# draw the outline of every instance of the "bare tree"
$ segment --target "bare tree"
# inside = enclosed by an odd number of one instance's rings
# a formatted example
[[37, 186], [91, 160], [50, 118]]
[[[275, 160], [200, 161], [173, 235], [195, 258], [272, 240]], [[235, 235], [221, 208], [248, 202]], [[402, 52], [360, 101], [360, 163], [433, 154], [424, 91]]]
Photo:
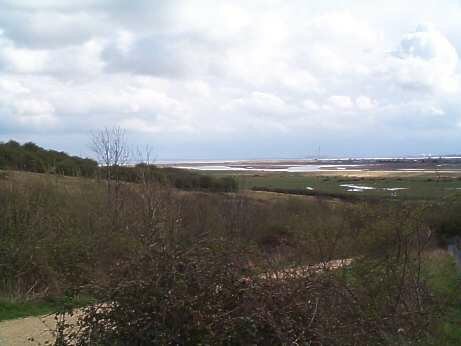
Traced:
[[[139, 190], [139, 194], [144, 202], [144, 215], [149, 224], [149, 229], [153, 231], [155, 230], [159, 219], [158, 215], [161, 209], [163, 195], [161, 199], [159, 196], [159, 190], [160, 188], [158, 171], [154, 165], [155, 159], [153, 155], [153, 148], [148, 145], [141, 147], [137, 147], [136, 152], [136, 157], [135, 161], [137, 162], [136, 168], [137, 180], [143, 187]], [[152, 236], [153, 232], [149, 235]]]
[[110, 128], [107, 128], [91, 133], [91, 148], [97, 156], [98, 163], [105, 168], [105, 177], [109, 191], [111, 186], [111, 181], [115, 179], [116, 183], [119, 184], [119, 179], [118, 168], [127, 164], [129, 160], [130, 152], [127, 141], [125, 130], [119, 127], [114, 127]]
[[156, 159], [153, 155], [153, 147], [149, 145], [145, 145], [147, 146], [140, 147], [136, 147], [136, 154], [135, 161], [142, 165], [150, 166], [153, 165]]

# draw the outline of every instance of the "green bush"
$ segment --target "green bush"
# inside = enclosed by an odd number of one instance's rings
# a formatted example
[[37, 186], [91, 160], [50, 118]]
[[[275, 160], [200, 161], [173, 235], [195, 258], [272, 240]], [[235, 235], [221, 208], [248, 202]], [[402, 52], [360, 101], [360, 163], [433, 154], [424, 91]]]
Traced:
[[75, 176], [92, 176], [96, 173], [97, 167], [96, 161], [69, 155], [63, 152], [58, 152], [54, 150], [46, 150], [33, 143], [29, 142], [22, 145], [14, 141], [10, 141], [5, 143], [0, 143], [0, 169], [18, 170], [41, 173], [49, 172]]

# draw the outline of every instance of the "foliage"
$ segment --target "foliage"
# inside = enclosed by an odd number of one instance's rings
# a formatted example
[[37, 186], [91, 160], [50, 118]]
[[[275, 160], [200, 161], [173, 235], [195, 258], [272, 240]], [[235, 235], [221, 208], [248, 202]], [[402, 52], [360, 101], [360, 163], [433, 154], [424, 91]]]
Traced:
[[[146, 176], [140, 176], [140, 170], [144, 174], [149, 174], [150, 179], [162, 184], [185, 190], [204, 190], [212, 192], [237, 192], [239, 183], [232, 177], [215, 177], [196, 173], [185, 170], [170, 168], [161, 168], [152, 164], [142, 163], [132, 166], [127, 165], [128, 148], [120, 143], [114, 149], [109, 145], [107, 152], [113, 149], [115, 157], [104, 151], [104, 146], [98, 150], [103, 165], [98, 166], [97, 162], [91, 159], [74, 156], [53, 150], [46, 150], [31, 142], [26, 143], [22, 145], [12, 140], [5, 143], [0, 143], [0, 169], [32, 172], [39, 173], [50, 173], [69, 176], [102, 177], [109, 181], [140, 183]], [[101, 135], [104, 143], [112, 141], [112, 137], [116, 137], [116, 133], [102, 131]]]
[[59, 298], [49, 297], [42, 299], [29, 301], [6, 299], [0, 299], [0, 321], [25, 317], [30, 316], [36, 316], [55, 313], [60, 311], [64, 311], [63, 308], [67, 309], [71, 309], [88, 305], [94, 302], [92, 299], [85, 297], [70, 297], [64, 296]]
[[[100, 345], [153, 344], [278, 344], [348, 345], [420, 343], [438, 332], [432, 326], [438, 311], [446, 311], [446, 302], [435, 300], [428, 281], [421, 272], [423, 255], [430, 243], [433, 233], [426, 222], [425, 208], [412, 203], [344, 203], [315, 200], [299, 196], [262, 200], [246, 194], [213, 194], [202, 192], [179, 192], [159, 183], [154, 169], [142, 165], [136, 168], [137, 184], [120, 184], [118, 191], [107, 190], [104, 184], [95, 180], [44, 176], [40, 179], [17, 179], [12, 175], [0, 180], [0, 291], [2, 296], [20, 299], [63, 295], [68, 290], [93, 297], [99, 303], [87, 306], [76, 328], [60, 327], [60, 344]], [[321, 264], [339, 258], [353, 258], [351, 266], [336, 270], [310, 270], [308, 265]]]
[[[127, 166], [109, 167], [112, 171], [112, 175], [116, 175], [120, 181], [136, 183], [141, 183], [147, 173], [150, 179], [162, 184], [172, 186], [182, 190], [198, 190], [214, 192], [234, 192], [238, 191], [238, 182], [232, 177], [216, 177], [209, 175], [199, 174], [191, 171], [180, 169], [165, 167], [160, 167], [150, 164], [141, 163], [134, 166]], [[100, 167], [99, 174], [104, 177], [107, 176], [107, 167]], [[144, 175], [140, 175], [140, 170]]]
[[[63, 343], [110, 345], [195, 344], [288, 344], [294, 343], [339, 345], [386, 344], [408, 340], [423, 340], [429, 334], [433, 306], [429, 292], [420, 274], [421, 253], [427, 245], [430, 235], [420, 221], [419, 213], [404, 207], [361, 205], [345, 207], [307, 204], [300, 200], [288, 200], [263, 206], [239, 196], [225, 198], [215, 195], [197, 194], [163, 197], [154, 196], [156, 217], [152, 220], [151, 203], [144, 204], [149, 192], [143, 191], [125, 191], [124, 200], [129, 200], [129, 215], [136, 215], [129, 224], [130, 233], [139, 240], [136, 250], [107, 267], [107, 281], [94, 281], [82, 288], [101, 303], [86, 308], [76, 329], [65, 329], [59, 340]], [[278, 264], [303, 266], [307, 263], [317, 263], [352, 254], [356, 257], [351, 267], [322, 273], [303, 270], [292, 279], [272, 280], [263, 275], [280, 272]], [[373, 216], [378, 218], [371, 224], [364, 221]], [[282, 220], [287, 220], [287, 227], [281, 228]], [[117, 220], [126, 226], [124, 217]]]
[[432, 206], [431, 211], [427, 216], [427, 222], [435, 229], [436, 229], [439, 236], [439, 240], [443, 243], [450, 242], [451, 239], [457, 236], [461, 237], [461, 201], [457, 198], [449, 198], [442, 202]]
[[81, 158], [76, 156], [71, 156], [63, 152], [59, 152], [54, 150], [46, 150], [31, 142], [26, 143], [22, 145], [17, 142], [11, 140], [5, 143], [0, 143], [0, 169], [17, 170], [41, 173], [55, 173], [74, 176], [93, 176], [97, 168], [97, 164], [94, 160]]

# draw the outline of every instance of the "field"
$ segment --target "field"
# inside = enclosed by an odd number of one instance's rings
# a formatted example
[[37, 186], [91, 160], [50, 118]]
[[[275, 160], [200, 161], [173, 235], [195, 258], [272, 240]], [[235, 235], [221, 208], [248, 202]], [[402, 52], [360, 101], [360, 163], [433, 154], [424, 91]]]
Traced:
[[401, 172], [397, 173], [387, 172], [352, 172], [310, 173], [262, 173], [252, 174], [237, 172], [216, 172], [208, 171], [207, 174], [223, 176], [231, 175], [238, 180], [240, 188], [244, 190], [251, 189], [256, 190], [260, 189], [277, 190], [292, 190], [296, 192], [315, 195], [323, 195], [354, 197], [415, 199], [422, 200], [435, 200], [443, 198], [457, 197], [461, 196], [461, 174], [445, 174], [441, 176], [431, 173], [407, 173]]

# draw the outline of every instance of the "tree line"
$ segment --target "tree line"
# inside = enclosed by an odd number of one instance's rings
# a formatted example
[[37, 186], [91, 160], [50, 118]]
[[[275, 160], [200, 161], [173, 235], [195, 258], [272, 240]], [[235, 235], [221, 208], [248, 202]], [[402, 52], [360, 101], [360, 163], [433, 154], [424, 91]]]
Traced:
[[87, 158], [83, 158], [76, 156], [72, 156], [64, 152], [53, 150], [48, 150], [43, 148], [32, 142], [21, 144], [13, 140], [3, 143], [0, 142], [0, 169], [7, 170], [13, 170], [26, 171], [40, 173], [53, 173], [72, 176], [94, 176], [98, 167], [97, 161]]
[[238, 190], [238, 183], [233, 177], [216, 177], [174, 168], [162, 168], [148, 162], [128, 166], [125, 153], [120, 154], [122, 144], [114, 148], [112, 143], [109, 149], [119, 156], [124, 155], [114, 159], [113, 153], [108, 153], [106, 158], [96, 160], [69, 155], [65, 152], [45, 149], [32, 142], [21, 144], [13, 140], [4, 143], [0, 142], [0, 170], [11, 170], [55, 174], [69, 176], [100, 178], [122, 182], [140, 183], [140, 172], [148, 172], [152, 179], [164, 185], [170, 185], [182, 190], [203, 190], [215, 192], [234, 192]]

